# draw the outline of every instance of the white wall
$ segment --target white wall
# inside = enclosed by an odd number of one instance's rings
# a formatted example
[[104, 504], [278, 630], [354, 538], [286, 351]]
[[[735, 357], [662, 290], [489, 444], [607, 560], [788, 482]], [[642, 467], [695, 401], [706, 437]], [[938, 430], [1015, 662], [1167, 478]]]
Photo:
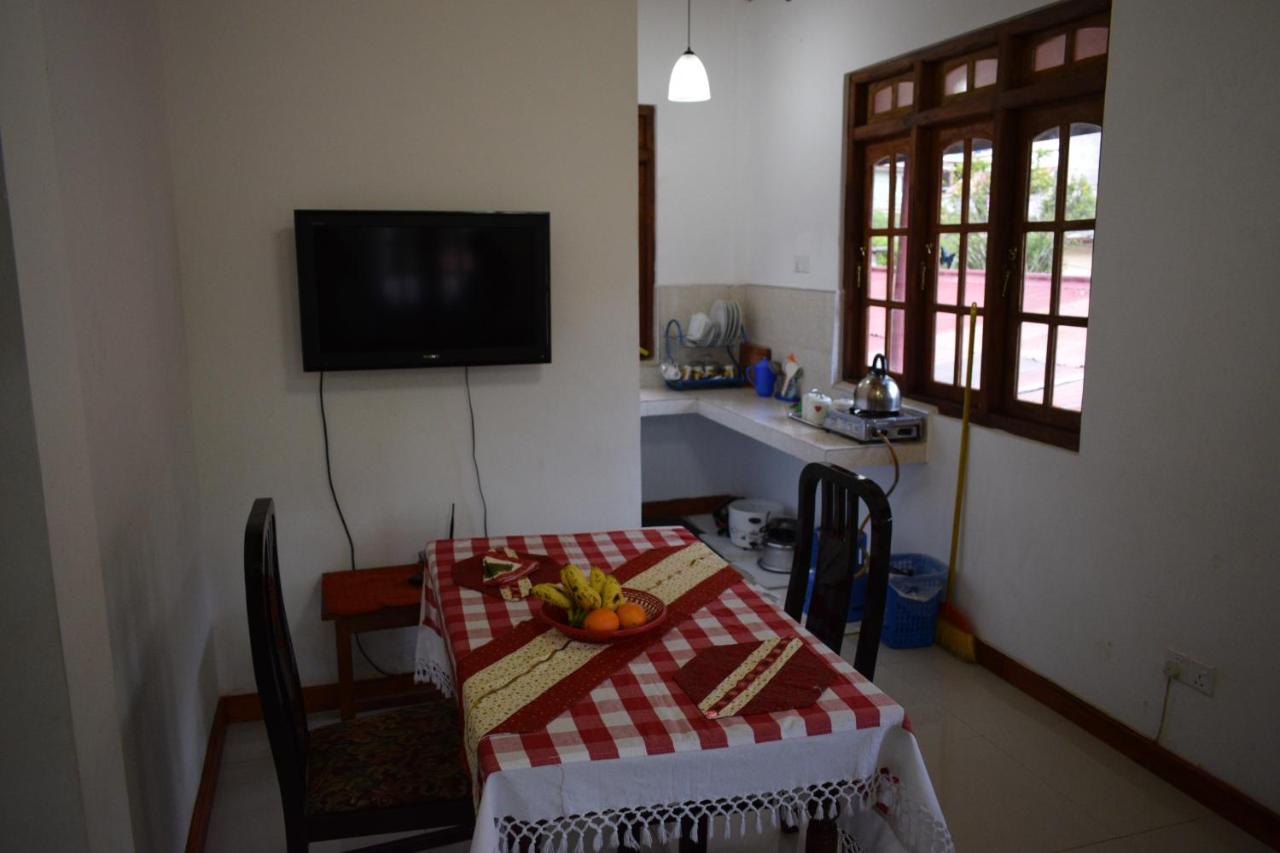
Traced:
[[742, 141], [740, 131], [738, 45], [739, 0], [700, 0], [692, 5], [692, 47], [707, 67], [712, 97], [708, 103], [670, 103], [666, 96], [671, 67], [686, 47], [686, 4], [681, 0], [640, 0], [638, 7], [639, 46], [638, 77], [638, 102], [655, 106], [656, 186], [655, 282], [659, 286], [673, 284], [728, 284], [742, 281], [741, 246], [745, 223], [744, 188], [741, 178]]
[[[0, 680], [7, 700], [0, 705], [0, 739], [4, 761], [0, 763], [0, 789], [6, 793], [0, 805], [0, 824], [5, 827], [6, 843], [17, 848], [74, 853], [85, 849], [88, 843], [52, 565], [17, 277], [4, 176], [0, 168], [0, 472], [0, 576], [7, 594], [0, 598], [0, 623], [5, 626], [6, 653], [0, 661]], [[46, 820], [49, 813], [59, 814], [57, 822]]]
[[180, 305], [157, 37], [152, 6], [143, 0], [69, 1], [5, 5], [6, 62], [2, 122], [34, 410], [48, 518], [48, 528], [90, 848], [108, 850], [174, 850], [182, 845], [198, 778], [216, 691], [213, 664], [211, 600], [196, 562], [198, 511]]
[[[1114, 4], [1088, 373], [1081, 449], [1075, 454], [982, 428], [974, 429], [959, 597], [982, 638], [1146, 735], [1156, 734], [1164, 688], [1160, 665], [1169, 645], [1219, 667], [1216, 694], [1210, 699], [1175, 684], [1162, 743], [1274, 809], [1280, 809], [1280, 739], [1268, 714], [1280, 701], [1272, 612], [1280, 587], [1269, 529], [1280, 501], [1272, 420], [1280, 410], [1280, 389], [1273, 379], [1280, 343], [1267, 325], [1280, 309], [1273, 252], [1280, 178], [1272, 162], [1280, 125], [1269, 104], [1280, 61], [1269, 47], [1280, 34], [1280, 8], [1260, 0], [1232, 3], [1210, 19], [1194, 1], [1127, 0]], [[840, 89], [842, 73], [1028, 8], [1037, 3], [964, 3], [839, 2], [743, 3], [743, 86], [761, 97], [743, 105], [749, 141], [742, 180], [752, 186], [747, 281], [796, 285], [789, 257], [810, 233], [819, 247], [812, 264], [814, 286], [838, 286]], [[929, 464], [908, 470], [894, 502], [896, 549], [946, 554], [959, 429], [954, 418], [933, 418]], [[1199, 402], [1207, 393], [1248, 414], [1235, 418]]]
[[[301, 371], [292, 226], [294, 208], [489, 209], [546, 210], [551, 214], [553, 364], [472, 369], [478, 449], [493, 531], [512, 533], [629, 526], [639, 522], [639, 417], [635, 393], [636, 217], [636, 10], [634, 4], [577, 0], [532, 3], [468, 0], [366, 4], [333, 0], [265, 3], [238, 0], [213, 4], [164, 3], [162, 14], [199, 471], [204, 499], [203, 569], [217, 583], [220, 681], [224, 693], [252, 688], [241, 579], [243, 526], [253, 498], [272, 495], [277, 501], [287, 604], [304, 684], [335, 679], [332, 627], [319, 621], [319, 575], [347, 566], [346, 546], [325, 482], [315, 375]], [[444, 535], [450, 501], [458, 501], [459, 536], [480, 533], [481, 510], [473, 475], [461, 369], [335, 373], [326, 382], [334, 476], [364, 566], [411, 561], [424, 542]], [[408, 669], [412, 631], [383, 643], [366, 643], [384, 665]]]

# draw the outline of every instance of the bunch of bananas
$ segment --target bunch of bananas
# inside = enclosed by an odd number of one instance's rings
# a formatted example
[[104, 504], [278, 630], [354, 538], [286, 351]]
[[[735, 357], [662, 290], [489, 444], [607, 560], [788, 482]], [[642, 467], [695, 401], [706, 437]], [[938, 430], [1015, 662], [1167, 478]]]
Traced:
[[620, 583], [612, 576], [595, 567], [591, 567], [587, 575], [576, 565], [570, 564], [561, 568], [561, 584], [542, 583], [532, 587], [532, 594], [541, 600], [566, 610], [570, 626], [581, 627], [587, 615], [593, 611], [601, 608], [613, 611], [626, 602]]

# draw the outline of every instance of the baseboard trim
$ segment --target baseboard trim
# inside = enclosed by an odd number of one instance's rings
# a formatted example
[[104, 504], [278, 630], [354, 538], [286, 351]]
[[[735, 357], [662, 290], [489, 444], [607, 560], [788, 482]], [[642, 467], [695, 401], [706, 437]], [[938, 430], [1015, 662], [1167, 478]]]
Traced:
[[642, 519], [666, 519], [702, 514], [713, 513], [735, 498], [730, 495], [713, 495], [709, 496], [682, 498], [646, 502], [642, 504]]
[[978, 663], [990, 671], [1168, 782], [1267, 845], [1280, 850], [1280, 815], [1223, 781], [1100, 710], [1000, 651], [979, 640], [976, 645]]
[[219, 697], [216, 703], [200, 779], [190, 821], [185, 853], [202, 853], [205, 849], [224, 745], [228, 718], [226, 697]]
[[[359, 679], [354, 682], [355, 702], [357, 711], [367, 711], [410, 704], [435, 690], [431, 685], [415, 684], [411, 673], [386, 677]], [[237, 723], [263, 719], [258, 693], [250, 693], [229, 695], [222, 698], [227, 702], [228, 722]], [[338, 687], [336, 683], [303, 687], [303, 703], [308, 714], [335, 710], [339, 708]]]
[[[192, 811], [185, 853], [204, 853], [216, 791], [228, 724], [262, 720], [261, 704], [257, 693], [222, 695], [217, 701], [207, 744], [201, 777]], [[435, 690], [432, 686], [415, 684], [411, 674], [357, 680], [354, 685], [357, 711], [366, 711], [412, 704]], [[333, 683], [302, 688], [304, 705], [309, 714], [339, 709], [338, 684]]]

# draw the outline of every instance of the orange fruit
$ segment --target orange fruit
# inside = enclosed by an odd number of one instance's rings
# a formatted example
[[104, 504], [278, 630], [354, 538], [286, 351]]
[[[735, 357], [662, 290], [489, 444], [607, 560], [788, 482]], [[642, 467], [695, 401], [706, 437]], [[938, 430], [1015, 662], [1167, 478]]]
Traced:
[[611, 632], [619, 629], [619, 616], [607, 608], [597, 608], [588, 613], [583, 623], [583, 627], [588, 630], [603, 632]]
[[641, 626], [647, 622], [647, 614], [643, 607], [633, 602], [627, 602], [618, 606], [616, 613], [619, 622], [622, 628], [631, 628]]

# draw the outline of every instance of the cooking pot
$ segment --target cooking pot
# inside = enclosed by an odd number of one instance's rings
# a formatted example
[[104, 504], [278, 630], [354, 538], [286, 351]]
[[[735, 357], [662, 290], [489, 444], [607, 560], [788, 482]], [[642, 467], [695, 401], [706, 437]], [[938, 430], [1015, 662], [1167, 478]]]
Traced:
[[797, 519], [784, 517], [771, 518], [765, 528], [761, 548], [761, 554], [757, 564], [763, 570], [775, 573], [789, 574], [792, 568], [797, 532]]
[[888, 373], [884, 355], [877, 353], [866, 376], [856, 386], [854, 398], [854, 413], [862, 415], [885, 416], [898, 414], [901, 406], [901, 392], [896, 382]]

